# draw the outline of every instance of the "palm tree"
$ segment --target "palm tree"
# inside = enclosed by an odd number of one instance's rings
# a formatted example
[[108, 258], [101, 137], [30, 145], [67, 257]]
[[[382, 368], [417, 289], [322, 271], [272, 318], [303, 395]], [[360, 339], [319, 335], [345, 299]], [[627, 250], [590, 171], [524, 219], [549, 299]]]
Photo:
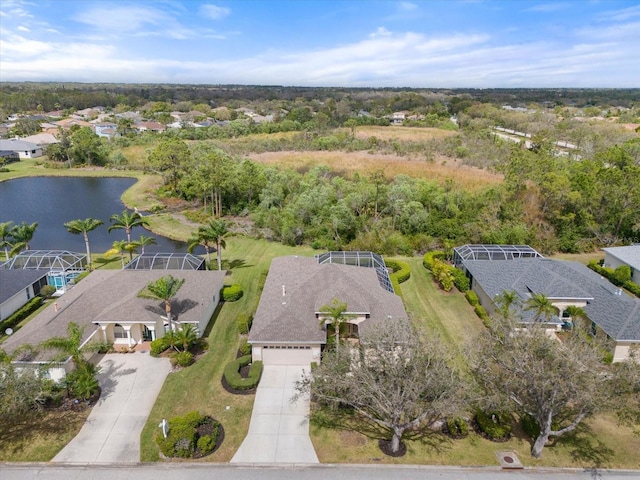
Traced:
[[124, 229], [127, 236], [127, 242], [131, 245], [131, 230], [135, 227], [148, 225], [148, 221], [141, 216], [137, 211], [132, 213], [126, 210], [125, 210], [120, 214], [115, 214], [110, 217], [110, 221], [112, 225], [108, 227], [108, 233], [115, 229]]
[[336, 346], [336, 351], [339, 349], [339, 335], [341, 327], [349, 319], [350, 315], [344, 314], [347, 310], [347, 304], [343, 302], [339, 302], [337, 298], [335, 298], [330, 305], [325, 305], [320, 309], [320, 313], [323, 315], [321, 319], [320, 325], [323, 326], [327, 324], [331, 324], [335, 332]]
[[122, 267], [123, 269], [125, 265], [124, 258], [124, 252], [130, 251], [131, 245], [124, 240], [113, 241], [112, 248], [105, 252], [105, 257], [109, 258], [116, 255], [120, 255]]
[[[571, 305], [564, 309], [569, 315], [574, 327], [576, 326], [577, 321], [587, 321], [588, 317], [586, 312], [584, 308], [573, 305]], [[580, 325], [583, 326], [585, 325]]]
[[39, 346], [45, 349], [55, 349], [61, 352], [59, 359], [64, 360], [70, 357], [76, 368], [81, 368], [84, 364], [89, 363], [84, 357], [84, 353], [98, 348], [97, 344], [82, 346], [82, 337], [85, 329], [74, 322], [70, 322], [67, 327], [67, 337], [52, 337], [42, 342]]
[[9, 252], [8, 248], [13, 246], [10, 240], [12, 239], [13, 221], [9, 221], [0, 223], [0, 248], [3, 248], [5, 253], [5, 259], [8, 260], [9, 258]]
[[222, 261], [221, 256], [221, 252], [222, 248], [226, 248], [226, 243], [224, 237], [228, 232], [228, 225], [224, 220], [218, 219], [210, 222], [207, 228], [210, 228], [215, 237], [217, 253], [217, 258], [218, 270], [221, 270], [221, 265]]
[[521, 301], [519, 296], [516, 291], [510, 290], [505, 290], [494, 298], [494, 304], [497, 308], [498, 312], [505, 318], [511, 318], [512, 311], [512, 307], [516, 307], [520, 305]]
[[82, 234], [84, 238], [86, 248], [88, 265], [90, 271], [92, 266], [92, 261], [88, 233], [104, 223], [101, 220], [93, 218], [87, 218], [86, 220], [78, 219], [70, 221], [64, 224], [68, 231], [73, 234]]
[[14, 255], [18, 253], [22, 250], [29, 250], [30, 248], [29, 243], [32, 239], [39, 223], [26, 224], [24, 221], [20, 224], [13, 227], [10, 234], [14, 241], [12, 248], [10, 251], [10, 255]]
[[525, 303], [524, 310], [530, 310], [534, 312], [535, 318], [536, 321], [549, 320], [558, 313], [557, 309], [547, 297], [543, 294], [533, 294]]
[[190, 347], [196, 343], [198, 339], [196, 328], [191, 324], [183, 324], [180, 329], [175, 332], [175, 341], [181, 344], [183, 351], [188, 351]]
[[141, 254], [145, 254], [145, 246], [149, 245], [153, 245], [157, 244], [157, 242], [155, 238], [150, 236], [140, 235], [139, 239], [134, 243], [138, 244], [136, 245], [141, 247]]
[[207, 264], [210, 264], [210, 248], [217, 246], [217, 230], [214, 229], [211, 224], [207, 225], [201, 225], [198, 229], [191, 237], [188, 241], [188, 252], [192, 253], [195, 248], [200, 244], [204, 247], [207, 257]]
[[175, 297], [177, 293], [184, 283], [185, 279], [178, 279], [170, 275], [168, 275], [148, 284], [145, 290], [139, 295], [142, 297], [160, 300], [164, 302], [170, 332], [173, 333], [171, 300]]

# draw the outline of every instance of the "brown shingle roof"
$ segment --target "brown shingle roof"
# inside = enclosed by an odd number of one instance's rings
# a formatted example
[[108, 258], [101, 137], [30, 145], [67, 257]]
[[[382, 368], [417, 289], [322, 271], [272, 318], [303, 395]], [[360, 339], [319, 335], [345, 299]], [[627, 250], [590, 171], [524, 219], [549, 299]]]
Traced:
[[[67, 325], [72, 321], [85, 328], [83, 341], [87, 340], [98, 328], [93, 322], [99, 321], [118, 322], [132, 322], [155, 321], [159, 315], [164, 315], [163, 303], [155, 300], [140, 298], [137, 295], [147, 284], [169, 274], [177, 278], [184, 278], [185, 282], [172, 303], [174, 318], [179, 321], [197, 321], [213, 300], [213, 296], [223, 287], [225, 271], [174, 271], [156, 270], [144, 271], [122, 270], [99, 270], [93, 272], [56, 301], [59, 309], [56, 313], [53, 303], [3, 343], [3, 347], [9, 354], [24, 343], [35, 345], [53, 336], [66, 336]], [[38, 356], [37, 360], [47, 360], [52, 357], [45, 352]]]
[[336, 264], [319, 264], [314, 258], [289, 256], [275, 258], [272, 263], [249, 336], [249, 342], [291, 342], [326, 343], [326, 332], [321, 328], [315, 313], [322, 310], [323, 306], [329, 304], [335, 299], [345, 303], [349, 312], [369, 312], [370, 317], [358, 326], [362, 332], [380, 322], [390, 319], [407, 318], [401, 299], [381, 287], [374, 269], [370, 268]]

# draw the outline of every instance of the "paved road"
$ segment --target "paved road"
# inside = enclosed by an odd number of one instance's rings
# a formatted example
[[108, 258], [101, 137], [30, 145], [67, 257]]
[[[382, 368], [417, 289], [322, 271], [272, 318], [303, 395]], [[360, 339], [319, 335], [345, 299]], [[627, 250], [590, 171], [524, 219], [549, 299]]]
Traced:
[[547, 469], [528, 469], [512, 471], [504, 471], [494, 467], [486, 468], [436, 467], [433, 466], [347, 465], [340, 466], [328, 465], [294, 466], [287, 467], [270, 465], [254, 466], [237, 466], [225, 464], [166, 463], [168, 464], [106, 465], [22, 464], [0, 464], [0, 479], [5, 480], [123, 480], [127, 479], [144, 480], [224, 480], [228, 479], [251, 480], [437, 480], [580, 480], [636, 480], [640, 478], [640, 471], [598, 471]]
[[292, 404], [291, 399], [294, 395], [296, 382], [302, 379], [304, 369], [309, 371], [310, 366], [274, 365], [265, 365], [255, 398], [248, 434], [230, 463], [288, 463], [305, 464], [318, 463], [318, 458], [309, 436], [309, 395]]
[[[54, 457], [53, 462], [105, 463], [112, 462], [140, 462], [140, 434], [158, 394], [171, 367], [168, 358], [153, 358], [147, 353], [137, 352], [129, 354], [106, 354], [99, 364], [101, 371], [98, 377], [102, 390], [101, 396], [78, 435]], [[6, 479], [0, 474], [0, 480]]]

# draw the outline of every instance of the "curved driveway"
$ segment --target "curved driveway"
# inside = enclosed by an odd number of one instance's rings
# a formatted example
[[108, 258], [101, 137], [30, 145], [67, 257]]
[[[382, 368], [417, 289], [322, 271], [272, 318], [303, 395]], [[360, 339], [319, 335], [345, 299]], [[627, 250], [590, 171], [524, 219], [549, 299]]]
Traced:
[[140, 435], [159, 392], [171, 368], [169, 358], [153, 358], [147, 353], [137, 352], [125, 354], [107, 354], [99, 363], [101, 371], [98, 377], [102, 391], [101, 396], [78, 435], [53, 458], [52, 462], [79, 463], [134, 463], [140, 461]]

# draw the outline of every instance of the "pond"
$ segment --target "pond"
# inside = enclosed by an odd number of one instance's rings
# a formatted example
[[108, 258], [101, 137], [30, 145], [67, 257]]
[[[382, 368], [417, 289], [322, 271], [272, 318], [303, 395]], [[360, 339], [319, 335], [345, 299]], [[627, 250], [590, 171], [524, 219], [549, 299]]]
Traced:
[[[113, 214], [121, 213], [125, 208], [120, 198], [123, 192], [135, 183], [137, 179], [127, 178], [65, 177], [29, 177], [0, 182], [0, 222], [13, 221], [16, 225], [23, 221], [29, 224], [37, 221], [38, 225], [30, 245], [31, 249], [66, 250], [83, 253], [85, 249], [83, 236], [69, 233], [63, 224], [74, 219], [97, 218], [105, 223], [88, 234], [92, 252], [101, 253], [111, 248], [114, 241], [126, 239], [125, 230], [114, 230], [110, 233], [106, 231], [110, 224], [109, 219]], [[132, 233], [132, 241], [142, 235], [155, 237], [158, 245], [145, 246], [145, 252], [186, 252], [187, 244], [163, 237], [141, 228], [133, 228]]]

